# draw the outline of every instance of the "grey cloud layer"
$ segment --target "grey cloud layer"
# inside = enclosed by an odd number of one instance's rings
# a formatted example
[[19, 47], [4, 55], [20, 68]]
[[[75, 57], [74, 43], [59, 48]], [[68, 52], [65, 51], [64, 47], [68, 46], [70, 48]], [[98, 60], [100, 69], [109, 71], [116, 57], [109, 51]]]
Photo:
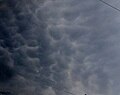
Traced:
[[[119, 48], [118, 42], [119, 38], [119, 32], [118, 28], [119, 24], [117, 23], [116, 22], [115, 17], [117, 17], [117, 13], [116, 12], [100, 2], [92, 0], [92, 1], [82, 1], [77, 0], [73, 1], [74, 0], [64, 1], [60, 1], [54, 0], [56, 1], [50, 1], [46, 2], [44, 6], [46, 7], [45, 12], [48, 16], [47, 20], [48, 26], [48, 30], [53, 38], [51, 38], [51, 43], [53, 47], [57, 48], [56, 55], [55, 53], [54, 59], [57, 55], [64, 61], [60, 63], [64, 63], [68, 65], [69, 65], [68, 72], [64, 71], [68, 74], [68, 79], [66, 80], [70, 80], [71, 88], [73, 92], [79, 95], [80, 93], [80, 89], [83, 89], [90, 94], [103, 94], [101, 95], [113, 94], [116, 87], [111, 84], [115, 83], [114, 79], [118, 78], [118, 74], [114, 76], [115, 72], [118, 73], [118, 70], [116, 70], [110, 66], [114, 67], [118, 66], [119, 69], [119, 58], [116, 56], [119, 56], [116, 49]], [[58, 36], [59, 34], [61, 37], [60, 39]], [[77, 85], [79, 82], [79, 86]], [[116, 71], [111, 71], [114, 70]], [[111, 78], [114, 77], [116, 78]], [[72, 88], [73, 85], [73, 90]]]
[[[111, 9], [100, 2], [95, 0], [50, 0], [40, 1], [42, 0], [28, 1], [16, 1], [15, 6], [11, 10], [9, 14], [12, 14], [13, 22], [9, 21], [15, 26], [4, 26], [7, 28], [11, 29], [14, 36], [11, 36], [13, 47], [12, 46], [13, 51], [6, 50], [4, 51], [12, 53], [12, 55], [9, 55], [11, 60], [13, 71], [16, 73], [9, 83], [1, 83], [1, 87], [12, 91], [20, 95], [32, 94], [39, 95], [64, 95], [68, 94], [64, 91], [69, 91], [77, 95], [81, 95], [88, 92], [88, 95], [108, 95], [119, 94], [119, 76], [118, 72], [120, 68], [119, 67], [119, 28], [119, 20], [117, 12], [111, 10]], [[5, 33], [9, 34], [8, 31]], [[15, 0], [13, 1], [15, 4]], [[8, 21], [5, 22], [8, 23]]]

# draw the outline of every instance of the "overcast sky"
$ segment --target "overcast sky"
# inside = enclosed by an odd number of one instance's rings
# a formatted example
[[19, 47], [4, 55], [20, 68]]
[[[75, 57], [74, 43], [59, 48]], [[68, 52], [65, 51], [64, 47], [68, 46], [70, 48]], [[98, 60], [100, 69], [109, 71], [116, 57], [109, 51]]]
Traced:
[[[0, 17], [1, 23], [1, 38], [6, 45], [5, 49], [2, 45], [0, 51], [3, 52], [0, 58], [7, 58], [8, 62], [0, 61], [6, 65], [0, 65], [0, 68], [4, 67], [7, 71], [8, 67], [12, 68], [12, 73], [14, 73], [11, 79], [10, 77], [0, 78], [1, 89], [2, 88], [10, 90], [18, 95], [27, 95], [25, 94], [34, 95], [69, 95], [68, 91], [76, 95], [83, 95], [86, 93], [89, 95], [120, 95], [120, 76], [119, 72], [120, 68], [120, 50], [120, 33], [119, 29], [120, 25], [120, 13], [114, 9], [104, 4], [98, 0], [33, 0], [35, 1], [30, 0], [18, 1], [14, 0], [8, 2], [8, 11], [3, 12], [4, 15]], [[105, 1], [120, 9], [120, 1], [114, 0]], [[2, 38], [4, 30], [7, 36], [3, 36]], [[5, 38], [5, 37], [9, 37], [9, 40]], [[5, 73], [5, 77], [9, 74]], [[3, 81], [4, 78], [7, 81]], [[6, 43], [9, 41], [10, 44]], [[3, 75], [0, 76], [4, 76], [4, 72]]]
[[[119, 63], [119, 46], [120, 48], [119, 39], [120, 34], [119, 31], [119, 24], [120, 26], [119, 17], [120, 13], [117, 11], [97, 0], [59, 0], [61, 1], [56, 0], [50, 1], [51, 0], [46, 0], [43, 6], [43, 14], [47, 15], [46, 20], [48, 27], [47, 25], [47, 30], [50, 34], [52, 38], [51, 37], [51, 41], [52, 47], [58, 48], [54, 55], [55, 61], [58, 54], [59, 58], [69, 66], [67, 73], [71, 75], [67, 77], [70, 82], [66, 84], [72, 85], [71, 86], [70, 91], [71, 91], [77, 95], [81, 95], [81, 91], [84, 92], [88, 93], [90, 95], [108, 95], [119, 94], [120, 83], [119, 82], [119, 68], [120, 70]], [[120, 2], [111, 0], [111, 1], [107, 2], [114, 5], [113, 6], [119, 7]]]

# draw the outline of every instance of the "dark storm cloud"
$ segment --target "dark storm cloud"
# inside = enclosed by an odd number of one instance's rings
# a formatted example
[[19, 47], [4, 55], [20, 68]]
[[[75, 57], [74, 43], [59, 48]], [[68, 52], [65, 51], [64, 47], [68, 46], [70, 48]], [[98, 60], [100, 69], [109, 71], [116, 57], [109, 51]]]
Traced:
[[[32, 14], [31, 14], [26, 10], [28, 10], [25, 5], [27, 4], [21, 1], [22, 2], [15, 1], [7, 2], [8, 8], [9, 9], [1, 11], [0, 16], [0, 21], [1, 19], [0, 26], [0, 43], [1, 47], [0, 64], [0, 89], [3, 90], [9, 90], [15, 94], [19, 94], [17, 93], [24, 94], [31, 92], [38, 93], [38, 92], [33, 89], [39, 88], [37, 89], [41, 88], [39, 86], [38, 80], [36, 83], [35, 77], [37, 80], [37, 76], [39, 78], [39, 74], [35, 74], [38, 73], [40, 68], [39, 55], [33, 54], [32, 52], [33, 52], [38, 52], [39, 47], [38, 45], [39, 43], [37, 42], [38, 38], [37, 39], [38, 34], [40, 34], [36, 27], [37, 24], [33, 21], [32, 20]], [[42, 26], [40, 25], [39, 24], [39, 29], [44, 30], [40, 28]], [[30, 54], [34, 55], [32, 59], [30, 56], [32, 55]], [[44, 47], [40, 46], [42, 47], [40, 48], [46, 48]], [[42, 34], [43, 30], [41, 33]], [[38, 79], [39, 80], [40, 82], [40, 79]], [[28, 86], [29, 84], [29, 88]]]
[[13, 75], [14, 77], [14, 71], [12, 67], [11, 65], [10, 67], [11, 63], [10, 64], [11, 60], [9, 56], [9, 55], [5, 49], [1, 48], [0, 51], [0, 80], [1, 82], [5, 82], [11, 79], [12, 77]]
[[[115, 87], [118, 82], [119, 78], [119, 74], [113, 75], [119, 71], [119, 36], [119, 19], [117, 13], [110, 8], [98, 1], [94, 0], [44, 0], [46, 1], [38, 0], [33, 1], [31, 0], [25, 0], [19, 1], [13, 0], [8, 2], [9, 10], [4, 10], [2, 14], [0, 14], [1, 18], [1, 24], [0, 43], [1, 47], [0, 58], [0, 69], [0, 80], [4, 80], [8, 81], [4, 83], [0, 82], [2, 89], [7, 89], [17, 94], [24, 95], [28, 94], [31, 95], [66, 95], [65, 91], [69, 91], [77, 95], [88, 93], [88, 95], [113, 95], [114, 91], [118, 91], [119, 86]], [[2, 60], [4, 56], [5, 60]], [[112, 4], [112, 0], [110, 1]], [[117, 68], [115, 69], [111, 67]], [[111, 77], [114, 76], [114, 78]]]

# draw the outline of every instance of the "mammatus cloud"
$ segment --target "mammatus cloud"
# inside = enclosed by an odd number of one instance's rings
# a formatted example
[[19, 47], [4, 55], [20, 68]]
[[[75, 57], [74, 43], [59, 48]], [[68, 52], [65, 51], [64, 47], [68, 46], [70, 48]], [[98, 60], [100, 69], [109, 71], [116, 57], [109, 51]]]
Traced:
[[[34, 95], [68, 95], [70, 91], [76, 95], [81, 95], [85, 93], [89, 95], [108, 95], [119, 94], [119, 73], [118, 75], [119, 67], [119, 30], [119, 19], [117, 13], [111, 10], [109, 7], [105, 6], [98, 1], [92, 0], [88, 1], [88, 0], [43, 0], [25, 0], [19, 1], [14, 0], [10, 1], [7, 1], [4, 3], [8, 5], [8, 9], [3, 11], [0, 15], [1, 24], [0, 29], [1, 29], [0, 38], [0, 45], [1, 43], [0, 53], [1, 63], [0, 68], [4, 67], [4, 73], [1, 68], [0, 79], [0, 88], [2, 89], [9, 90], [16, 94], [21, 95], [27, 95], [25, 94]], [[9, 61], [2, 61], [3, 57]], [[3, 78], [7, 81], [3, 81], [2, 77]], [[10, 73], [6, 72], [10, 71]]]

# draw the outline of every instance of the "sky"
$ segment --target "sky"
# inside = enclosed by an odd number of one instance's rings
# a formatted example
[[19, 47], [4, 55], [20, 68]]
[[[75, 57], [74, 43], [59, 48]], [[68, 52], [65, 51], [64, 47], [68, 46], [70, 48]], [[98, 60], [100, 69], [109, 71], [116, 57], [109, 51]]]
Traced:
[[[0, 31], [1, 29], [0, 38], [0, 89], [9, 91], [17, 95], [68, 95], [72, 93], [75, 95], [83, 95], [86, 93], [89, 95], [109, 95], [120, 94], [120, 81], [119, 73], [120, 67], [120, 57], [119, 59], [120, 54], [119, 50], [120, 46], [119, 42], [120, 40], [119, 36], [120, 36], [119, 28], [120, 24], [119, 12], [97, 0], [33, 0], [23, 0], [19, 1], [15, 0], [8, 1], [6, 0], [5, 5], [7, 6], [5, 10], [1, 9], [0, 18]], [[109, 3], [118, 8], [119, 8], [120, 2], [116, 0], [115, 1], [111, 0], [107, 1], [103, 0]]]

